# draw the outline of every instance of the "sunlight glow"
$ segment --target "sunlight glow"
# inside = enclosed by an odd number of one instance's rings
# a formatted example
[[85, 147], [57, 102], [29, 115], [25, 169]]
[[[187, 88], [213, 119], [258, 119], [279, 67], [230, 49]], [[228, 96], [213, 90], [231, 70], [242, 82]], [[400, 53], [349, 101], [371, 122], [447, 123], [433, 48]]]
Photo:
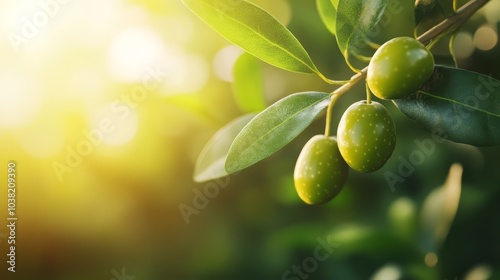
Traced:
[[200, 56], [189, 54], [183, 51], [175, 49], [169, 51], [167, 58], [162, 61], [161, 65], [163, 69], [167, 69], [168, 77], [162, 82], [165, 91], [163, 93], [167, 95], [181, 93], [193, 93], [201, 90], [206, 84], [209, 78], [209, 68], [205, 59]]
[[388, 264], [379, 269], [372, 277], [371, 280], [397, 280], [401, 278], [402, 274], [400, 268], [392, 264]]
[[456, 57], [459, 59], [465, 59], [469, 57], [473, 53], [475, 48], [472, 36], [469, 33], [465, 32], [459, 32], [456, 36], [453, 45]]
[[19, 141], [23, 149], [29, 154], [34, 157], [39, 158], [47, 158], [51, 157], [55, 155], [63, 149], [64, 145], [64, 136], [63, 132], [60, 127], [54, 124], [50, 125], [38, 125], [21, 134]]
[[9, 72], [0, 72], [0, 84], [2, 85], [2, 89], [0, 92], [0, 126], [11, 127], [19, 126], [27, 124], [34, 120], [42, 104], [42, 97], [35, 84], [35, 82], [22, 74], [11, 71]]
[[483, 25], [476, 30], [474, 37], [474, 42], [477, 48], [484, 51], [487, 51], [492, 49], [497, 45], [498, 41], [498, 36], [496, 31], [491, 27], [487, 25]]
[[232, 72], [233, 66], [239, 56], [243, 53], [242, 49], [238, 47], [233, 45], [229, 45], [229, 46], [222, 48], [216, 55], [214, 59], [213, 64], [214, 70], [217, 77], [224, 81], [233, 82], [233, 76]]
[[492, 270], [491, 266], [485, 264], [481, 264], [474, 267], [470, 270], [469, 271], [464, 278], [464, 280], [484, 280], [491, 279], [492, 274]]
[[120, 109], [121, 114], [118, 114], [113, 110], [114, 106], [106, 106], [98, 111], [93, 111], [90, 113], [91, 125], [88, 131], [95, 131], [94, 135], [102, 135], [102, 137], [94, 137], [100, 139], [100, 141], [96, 141], [98, 147], [100, 143], [115, 146], [124, 145], [130, 142], [136, 135], [139, 125], [139, 118], [136, 111], [131, 107], [124, 104], [120, 104], [120, 107], [114, 107]]
[[438, 257], [434, 252], [430, 252], [426, 254], [424, 259], [425, 263], [428, 267], [435, 267], [437, 265], [438, 261]]
[[118, 81], [125, 82], [137, 82], [142, 80], [145, 75], [145, 69], [150, 66], [155, 64], [165, 56], [165, 47], [160, 36], [154, 31], [148, 28], [140, 27], [133, 27], [125, 29], [118, 33], [114, 38], [109, 49], [108, 59], [109, 67], [113, 75]]
[[81, 67], [72, 73], [66, 82], [68, 83], [68, 93], [65, 95], [71, 94], [71, 97], [76, 99], [81, 100], [91, 105], [95, 105], [96, 102], [100, 102], [105, 95], [106, 91], [106, 81], [103, 76], [90, 67]]
[[485, 17], [490, 24], [495, 25], [500, 21], [500, 12], [499, 14], [500, 6], [500, 1], [491, 1], [484, 7], [483, 12], [485, 16]]

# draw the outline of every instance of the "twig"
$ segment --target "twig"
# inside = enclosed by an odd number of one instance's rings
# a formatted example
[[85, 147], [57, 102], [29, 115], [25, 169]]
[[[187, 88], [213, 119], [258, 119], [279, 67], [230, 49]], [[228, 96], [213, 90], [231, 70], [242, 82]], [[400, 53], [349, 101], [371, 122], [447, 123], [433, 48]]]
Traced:
[[[444, 20], [418, 37], [417, 40], [426, 45], [428, 42], [446, 32], [459, 27], [464, 23], [476, 12], [490, 0], [472, 0], [463, 6], [452, 16]], [[350, 80], [335, 90], [332, 94], [333, 96], [327, 109], [327, 115], [325, 131], [325, 136], [330, 137], [331, 115], [334, 104], [341, 95], [351, 89], [355, 85], [366, 77], [368, 67], [366, 67], [358, 73], [352, 76]]]
[[[425, 45], [431, 40], [437, 37], [443, 33], [447, 32], [451, 29], [455, 29], [467, 21], [475, 12], [491, 0], [472, 0], [463, 6], [452, 16], [444, 20], [427, 31], [416, 39]], [[335, 90], [332, 94], [340, 95], [346, 92], [356, 84], [366, 77], [368, 67], [366, 67], [358, 73], [352, 76], [349, 83], [343, 85]]]

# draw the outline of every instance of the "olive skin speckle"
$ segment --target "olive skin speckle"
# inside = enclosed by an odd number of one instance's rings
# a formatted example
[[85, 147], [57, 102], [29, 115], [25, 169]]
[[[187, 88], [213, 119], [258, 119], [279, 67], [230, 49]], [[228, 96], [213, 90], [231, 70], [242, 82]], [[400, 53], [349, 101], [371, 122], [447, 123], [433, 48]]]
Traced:
[[[360, 172], [370, 172], [378, 170], [388, 161], [392, 154], [395, 147], [396, 137], [395, 125], [389, 112], [383, 105], [377, 102], [373, 101], [369, 104], [365, 101], [360, 101], [351, 105], [342, 116], [339, 124], [337, 133], [338, 137], [337, 139], [340, 152], [342, 156], [349, 166], [353, 169]], [[370, 110], [371, 116], [362, 118], [357, 121], [350, 121], [362, 110]]]
[[374, 95], [381, 99], [398, 99], [406, 97], [419, 89], [430, 77], [434, 70], [434, 59], [430, 51], [426, 49], [424, 45], [412, 38], [408, 37], [399, 37], [391, 40], [382, 45], [375, 53], [370, 62], [368, 68], [366, 81], [370, 89]]

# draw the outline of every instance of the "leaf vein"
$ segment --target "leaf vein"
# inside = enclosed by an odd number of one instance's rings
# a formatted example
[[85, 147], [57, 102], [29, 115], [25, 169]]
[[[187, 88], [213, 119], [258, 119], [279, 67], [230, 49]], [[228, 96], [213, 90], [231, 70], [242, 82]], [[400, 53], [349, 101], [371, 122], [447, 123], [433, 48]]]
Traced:
[[[252, 27], [248, 25], [243, 22], [239, 21], [232, 17], [225, 15], [226, 18], [234, 22], [239, 25], [244, 27], [252, 33], [257, 35], [261, 38], [263, 39], [271, 45], [276, 47], [282, 51], [295, 59], [301, 63], [309, 69], [315, 73], [318, 73], [318, 69], [315, 68], [310, 65], [303, 60], [304, 59], [299, 58], [285, 48], [284, 49], [281, 45], [277, 44], [270, 40], [262, 34], [258, 32], [255, 31]], [[213, 5], [209, 5], [211, 4], [204, 2], [201, 4], [205, 4], [210, 7], [215, 9], [216, 11], [222, 13], [220, 14], [224, 15], [224, 11], [220, 9]], [[300, 50], [306, 52], [307, 55], [307, 52], [304, 50]]]
[[280, 127], [285, 123], [297, 115], [309, 108], [317, 104], [322, 102], [328, 98], [330, 98], [330, 96], [327, 96], [307, 106], [302, 109], [291, 115], [287, 118], [282, 121], [277, 125], [275, 126], [270, 130], [266, 133], [264, 134], [255, 141], [246, 149], [244, 150], [248, 150], [255, 146], [256, 144], [260, 142], [260, 140], [266, 137], [274, 131], [278, 129]]
[[486, 114], [489, 115], [495, 116], [500, 118], [500, 114], [496, 114], [480, 108], [476, 107], [463, 103], [459, 102], [455, 100], [432, 94], [424, 91], [419, 90], [420, 93], [427, 95], [434, 98], [446, 101], [453, 103], [457, 105], [463, 106]]

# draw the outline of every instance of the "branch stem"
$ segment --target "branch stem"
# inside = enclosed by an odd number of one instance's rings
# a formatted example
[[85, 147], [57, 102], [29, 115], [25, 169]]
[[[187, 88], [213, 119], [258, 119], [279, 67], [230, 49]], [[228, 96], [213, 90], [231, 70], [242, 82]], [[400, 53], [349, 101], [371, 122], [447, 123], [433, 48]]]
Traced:
[[331, 115], [333, 110], [333, 107], [337, 99], [344, 93], [348, 91], [366, 76], [366, 73], [367, 67], [360, 72], [352, 77], [351, 78], [349, 82], [336, 89], [332, 94], [332, 98], [328, 106], [327, 111], [326, 121], [325, 132], [325, 136], [328, 137], [330, 136], [331, 119]]
[[457, 11], [454, 15], [444, 20], [417, 38], [421, 43], [426, 44], [431, 40], [439, 35], [444, 32], [449, 32], [450, 29], [455, 29], [462, 25], [466, 21], [476, 12], [490, 0], [474, 0], [470, 1], [459, 9]]
[[[417, 40], [425, 45], [435, 38], [438, 37], [444, 33], [447, 33], [457, 29], [490, 0], [472, 0], [458, 9], [455, 14], [436, 25], [418, 37]], [[326, 137], [330, 137], [331, 116], [334, 104], [339, 97], [350, 89], [359, 82], [365, 79], [368, 68], [368, 65], [358, 73], [352, 76], [350, 80], [332, 92], [332, 98], [328, 107], [327, 112], [325, 132]], [[346, 81], [340, 81], [340, 83], [344, 83]]]

